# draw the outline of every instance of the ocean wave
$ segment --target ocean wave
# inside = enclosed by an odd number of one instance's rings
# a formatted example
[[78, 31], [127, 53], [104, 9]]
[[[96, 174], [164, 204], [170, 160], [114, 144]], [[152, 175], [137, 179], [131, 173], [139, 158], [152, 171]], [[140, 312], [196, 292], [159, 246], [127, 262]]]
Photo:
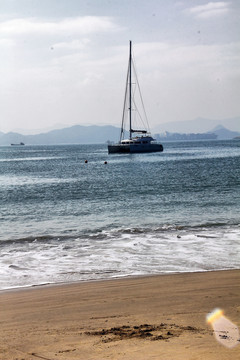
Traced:
[[92, 241], [102, 240], [116, 238], [126, 235], [133, 235], [135, 236], [140, 235], [144, 237], [150, 234], [155, 235], [176, 232], [195, 233], [199, 231], [207, 232], [208, 231], [212, 233], [231, 230], [236, 232], [240, 231], [240, 222], [206, 222], [208, 223], [197, 224], [189, 226], [190, 225], [168, 224], [164, 224], [160, 226], [136, 227], [125, 227], [109, 228], [108, 226], [96, 229], [78, 233], [75, 229], [70, 229], [66, 230], [62, 233], [51, 235], [52, 234], [22, 237], [14, 239], [4, 239], [0, 240], [0, 246], [2, 246], [13, 244], [36, 243], [62, 243], [78, 239], [80, 240], [84, 240], [88, 239]]
[[21, 286], [29, 286], [47, 283], [55, 283], [107, 279], [117, 277], [159, 274], [182, 272], [209, 271], [224, 269], [234, 269], [239, 268], [239, 258], [238, 251], [240, 244], [240, 226], [212, 226], [208, 227], [204, 227], [170, 226], [164, 226], [157, 228], [128, 228], [105, 230], [101, 232], [68, 237], [43, 236], [20, 239], [16, 242], [5, 243], [1, 249], [0, 268], [0, 289]]

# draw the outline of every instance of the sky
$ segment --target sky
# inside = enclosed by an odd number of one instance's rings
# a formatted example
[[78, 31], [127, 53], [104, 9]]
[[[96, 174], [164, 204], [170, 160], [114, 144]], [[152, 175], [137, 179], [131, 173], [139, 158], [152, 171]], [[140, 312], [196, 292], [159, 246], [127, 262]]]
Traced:
[[199, 117], [214, 119], [234, 118], [240, 116], [240, 38], [240, 0], [222, 1], [184, 0], [0, 0], [0, 131], [4, 132], [20, 130], [33, 133], [39, 130], [75, 125], [107, 125], [120, 126], [122, 113], [128, 58], [129, 40], [132, 40], [139, 81], [150, 126], [154, 127], [169, 122], [190, 120]]

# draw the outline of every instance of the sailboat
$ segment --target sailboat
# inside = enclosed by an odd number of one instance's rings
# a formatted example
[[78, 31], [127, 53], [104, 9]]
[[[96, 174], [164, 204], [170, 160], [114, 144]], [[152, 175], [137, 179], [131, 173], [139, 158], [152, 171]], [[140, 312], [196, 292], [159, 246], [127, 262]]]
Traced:
[[[123, 109], [122, 122], [119, 142], [114, 144], [108, 144], [108, 154], [117, 153], [138, 153], [161, 152], [163, 151], [163, 146], [155, 141], [152, 136], [149, 129], [146, 112], [144, 106], [140, 89], [137, 77], [136, 70], [133, 60], [132, 51], [132, 43], [130, 40], [129, 47], [129, 58], [126, 84]], [[128, 138], [125, 138], [125, 125], [128, 119], [129, 126], [129, 134]], [[138, 92], [141, 105], [142, 115], [137, 104], [136, 99], [136, 93]], [[137, 129], [134, 124], [137, 118], [140, 119], [141, 129]]]

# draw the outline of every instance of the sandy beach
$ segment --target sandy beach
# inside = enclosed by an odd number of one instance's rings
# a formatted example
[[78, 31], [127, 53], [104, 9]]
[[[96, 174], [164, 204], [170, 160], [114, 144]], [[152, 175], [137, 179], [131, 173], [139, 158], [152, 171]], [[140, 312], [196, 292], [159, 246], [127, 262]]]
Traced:
[[240, 327], [240, 270], [192, 273], [132, 278], [51, 286], [44, 286], [27, 289], [0, 292], [0, 360], [73, 359], [96, 360], [105, 359], [172, 359], [176, 360], [185, 359], [240, 359], [240, 344], [232, 349], [226, 348], [217, 342], [210, 327], [206, 323], [206, 314], [217, 307], [222, 308], [229, 319]]

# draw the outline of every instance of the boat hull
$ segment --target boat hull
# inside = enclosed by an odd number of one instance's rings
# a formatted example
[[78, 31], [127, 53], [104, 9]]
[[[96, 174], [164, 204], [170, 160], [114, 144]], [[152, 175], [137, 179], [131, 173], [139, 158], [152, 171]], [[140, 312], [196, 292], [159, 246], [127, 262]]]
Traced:
[[142, 145], [126, 144], [110, 144], [112, 145], [108, 145], [108, 152], [109, 154], [120, 153], [143, 153], [158, 152], [162, 152], [163, 150], [163, 146], [160, 144], [147, 144]]

